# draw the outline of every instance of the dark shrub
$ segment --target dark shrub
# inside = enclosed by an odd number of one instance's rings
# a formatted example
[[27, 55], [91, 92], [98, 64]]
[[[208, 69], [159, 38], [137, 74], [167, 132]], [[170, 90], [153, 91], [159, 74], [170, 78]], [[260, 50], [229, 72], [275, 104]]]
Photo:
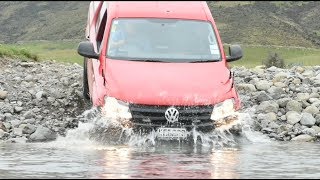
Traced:
[[269, 57], [268, 55], [267, 59], [263, 60], [262, 64], [266, 66], [266, 68], [268, 68], [274, 66], [280, 68], [285, 68], [285, 63], [283, 59], [276, 53], [269, 53]]

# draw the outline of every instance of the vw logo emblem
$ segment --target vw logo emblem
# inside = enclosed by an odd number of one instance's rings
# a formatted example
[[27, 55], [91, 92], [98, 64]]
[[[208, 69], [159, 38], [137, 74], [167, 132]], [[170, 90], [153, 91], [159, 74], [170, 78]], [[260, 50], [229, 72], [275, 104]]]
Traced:
[[173, 122], [177, 122], [179, 117], [179, 113], [177, 109], [173, 107], [171, 107], [167, 109], [165, 113], [165, 118], [166, 118], [168, 122], [173, 123]]

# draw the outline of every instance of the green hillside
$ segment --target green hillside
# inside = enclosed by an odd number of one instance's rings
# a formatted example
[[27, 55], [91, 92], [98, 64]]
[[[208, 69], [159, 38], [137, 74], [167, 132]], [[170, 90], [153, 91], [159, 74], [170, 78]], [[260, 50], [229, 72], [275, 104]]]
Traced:
[[74, 39], [79, 39], [84, 37], [86, 19], [89, 2], [83, 1], [81, 2], [73, 1], [11, 1], [0, 1], [0, 31], [2, 32], [0, 35], [0, 41], [4, 41], [6, 43], [13, 43], [18, 41], [35, 40], [51, 40]]
[[268, 45], [292, 46], [313, 47], [320, 47], [320, 2], [282, 1], [224, 1], [215, 2], [213, 1], [208, 1], [212, 13], [219, 29], [222, 38], [224, 42], [229, 43], [253, 44]]
[[[271, 45], [293, 46], [316, 47], [320, 47], [320, 2], [314, 1], [221, 1], [207, 1], [208, 4], [217, 23], [223, 42], [228, 43]], [[50, 40], [75, 39], [83, 39], [89, 1], [16, 1], [0, 1], [0, 42], [13, 43], [20, 41], [37, 40]]]

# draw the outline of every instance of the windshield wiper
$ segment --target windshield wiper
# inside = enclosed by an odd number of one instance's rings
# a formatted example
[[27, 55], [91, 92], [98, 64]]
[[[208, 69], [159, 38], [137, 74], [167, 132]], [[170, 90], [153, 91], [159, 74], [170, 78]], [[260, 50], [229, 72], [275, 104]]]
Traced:
[[129, 59], [132, 61], [148, 62], [161, 62], [168, 63], [168, 61], [159, 60], [155, 59]]
[[219, 59], [215, 59], [217, 60], [212, 59], [214, 60], [211, 59], [209, 60], [200, 60], [190, 61], [187, 63], [197, 63], [210, 62], [218, 62], [221, 60]]

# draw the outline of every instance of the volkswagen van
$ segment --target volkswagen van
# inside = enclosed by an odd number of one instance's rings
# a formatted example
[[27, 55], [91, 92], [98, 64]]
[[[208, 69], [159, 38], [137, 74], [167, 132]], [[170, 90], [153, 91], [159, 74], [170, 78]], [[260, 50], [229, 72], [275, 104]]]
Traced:
[[142, 1], [138, 2], [130, 1], [92, 1], [89, 6], [87, 23], [85, 36], [87, 40], [79, 43], [78, 52], [84, 59], [84, 80], [83, 85], [84, 97], [92, 102], [93, 106], [100, 107], [107, 117], [120, 124], [137, 129], [150, 129], [155, 131], [158, 138], [185, 138], [186, 134], [194, 129], [202, 131], [209, 131], [215, 128], [220, 119], [229, 117], [231, 111], [240, 109], [241, 105], [239, 97], [234, 84], [234, 74], [228, 65], [229, 62], [242, 58], [242, 51], [240, 45], [230, 45], [228, 55], [226, 54], [216, 25], [210, 10], [206, 2], [196, 1]]

